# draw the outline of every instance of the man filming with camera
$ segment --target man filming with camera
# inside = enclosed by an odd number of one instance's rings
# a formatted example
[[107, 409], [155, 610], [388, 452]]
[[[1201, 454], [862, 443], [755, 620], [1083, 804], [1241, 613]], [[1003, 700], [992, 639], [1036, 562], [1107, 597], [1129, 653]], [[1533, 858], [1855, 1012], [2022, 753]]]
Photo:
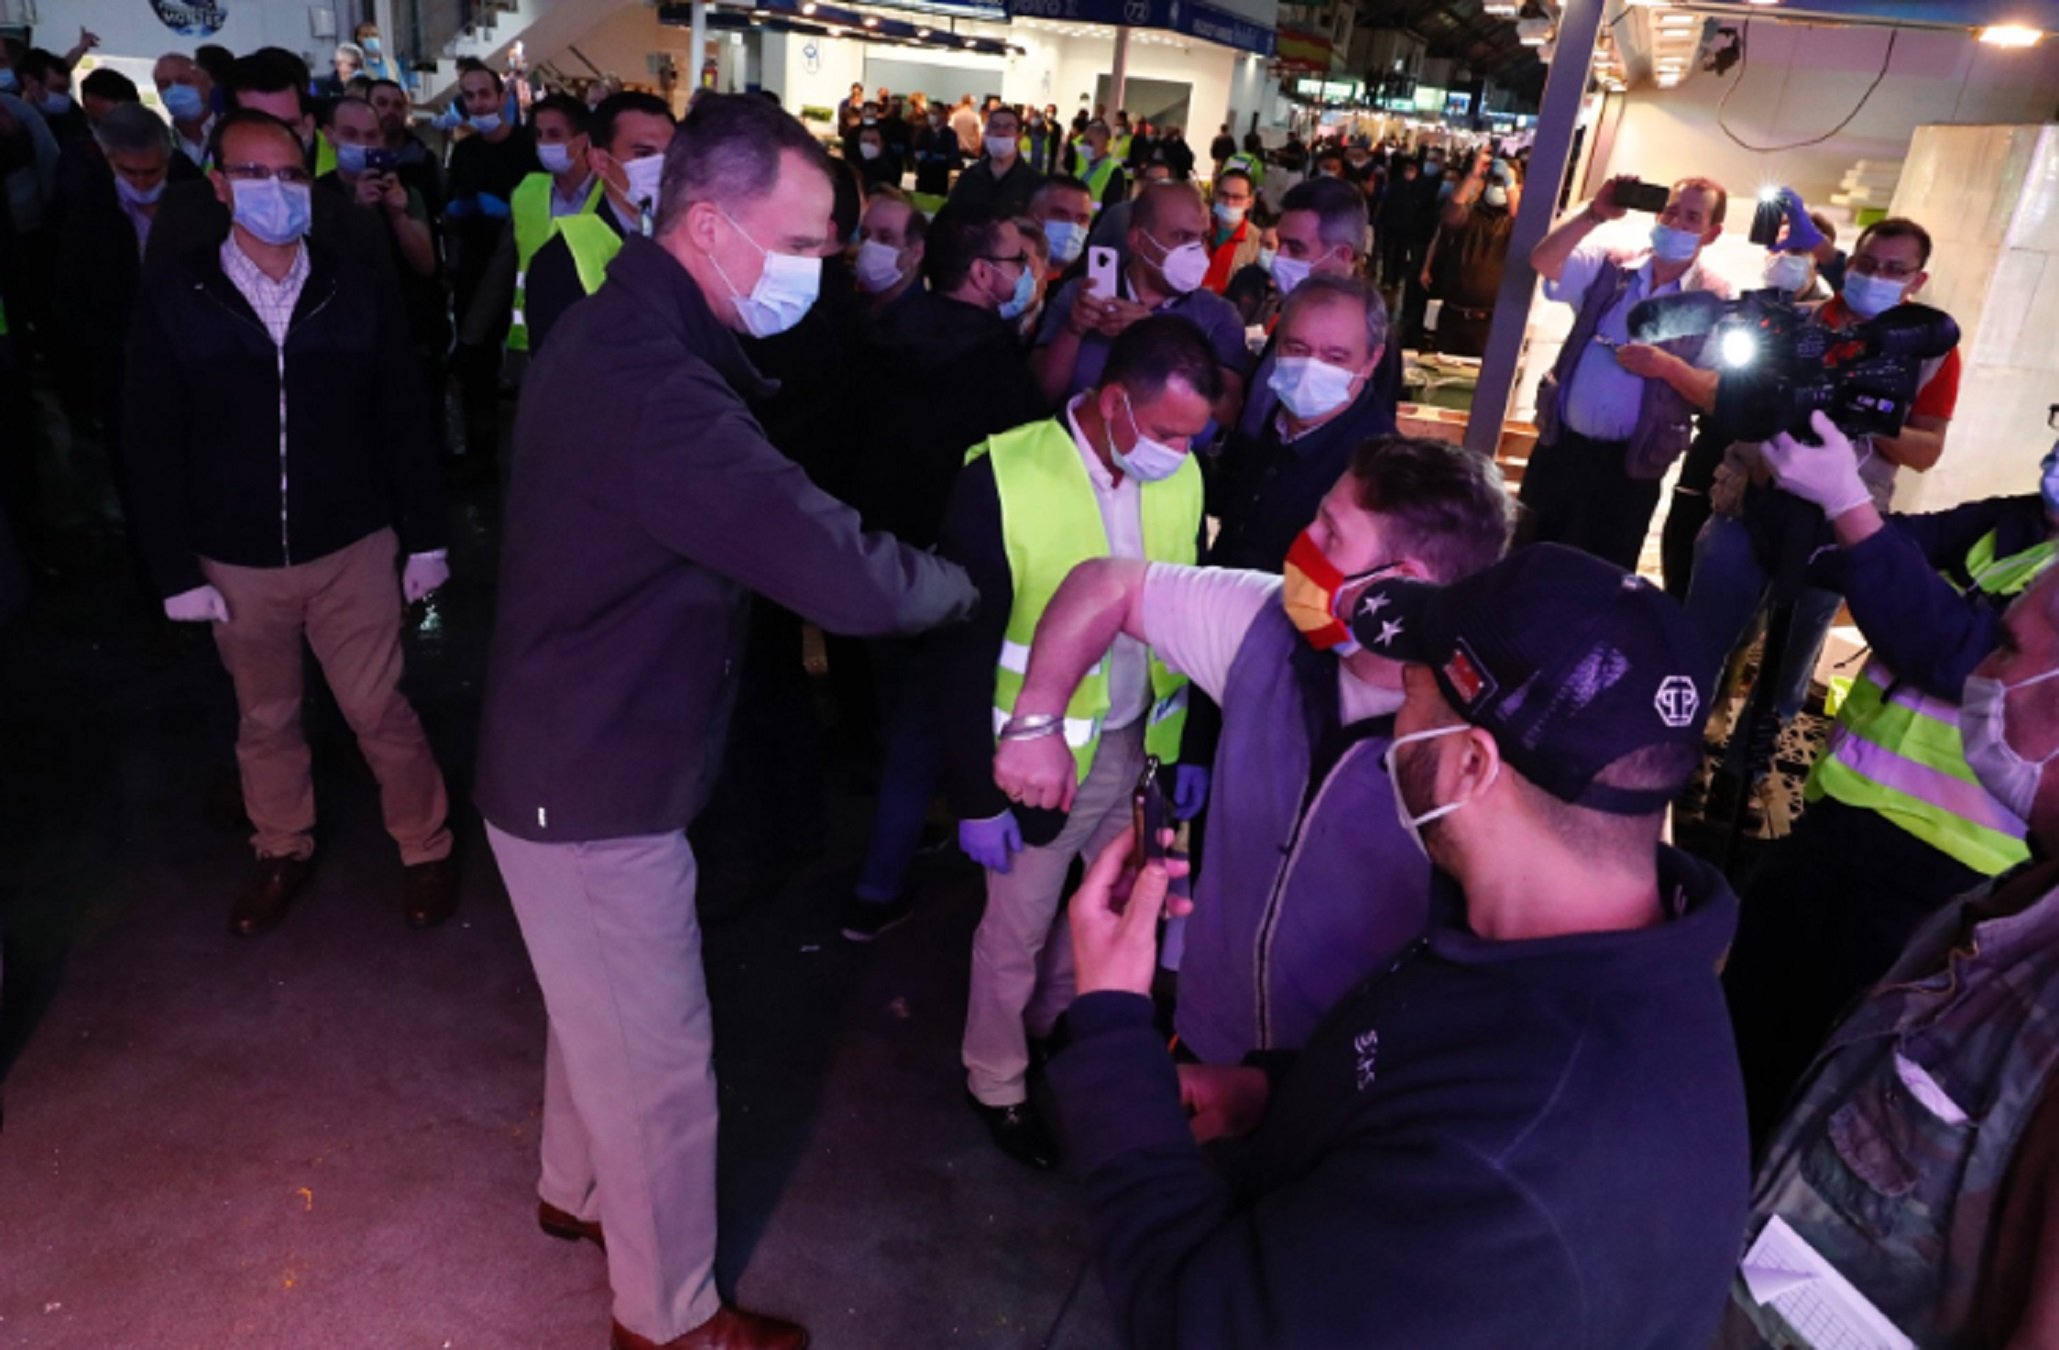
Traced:
[[[1691, 622], [1703, 636], [1713, 671], [1718, 673], [1762, 605], [1768, 580], [1742, 516], [1743, 487], [1747, 479], [1766, 477], [1757, 442], [1731, 445], [1711, 489], [1713, 515], [1696, 542], [1693, 573], [1686, 603]], [[1812, 322], [1837, 332], [1850, 330], [1919, 295], [1926, 279], [1932, 240], [1922, 226], [1908, 219], [1886, 218], [1861, 234], [1838, 295], [1812, 310]], [[1859, 476], [1877, 510], [1887, 511], [1901, 467], [1923, 473], [1938, 461], [1956, 401], [1961, 365], [1957, 347], [1922, 364], [1909, 417], [1899, 435], [1862, 437], [1853, 442]], [[1801, 711], [1815, 663], [1839, 604], [1835, 592], [1811, 587], [1800, 592], [1784, 646], [1774, 706], [1783, 724]], [[1806, 215], [1791, 210], [1781, 258], [1800, 258], [1796, 249], [1821, 235]], [[1763, 772], [1765, 765], [1752, 765], [1751, 777]]]
[[2026, 860], [2024, 807], [1992, 794], [1969, 766], [1958, 728], [1977, 713], [1969, 673], [2003, 641], [2002, 612], [2059, 554], [2059, 450], [2045, 456], [2040, 493], [1977, 501], [1939, 513], [1883, 518], [1852, 443], [1818, 412], [1811, 446], [1784, 434], [1764, 447], [1769, 471], [1783, 491], [1821, 508], [1835, 542], [1812, 561], [1809, 580], [1842, 592], [1873, 652], [1838, 712], [1832, 739], [1807, 781], [1808, 809], [1796, 828], [1770, 848], [1745, 893], [1737, 939], [1724, 975], [1756, 1134], [1769, 1128], [1839, 1011], [1885, 971], [1918, 925], [1945, 902]]
[[[1557, 362], [1537, 392], [1538, 441], [1519, 494], [1532, 516], [1531, 542], [1559, 541], [1635, 571], [1666, 470], [1689, 447], [1693, 412], [1713, 406], [1718, 377], [1703, 364], [1704, 339], [1692, 336], [1655, 345], [1630, 341], [1629, 314], [1646, 299], [1701, 290], [1730, 298], [1729, 283], [1698, 265], [1702, 250], [1721, 235], [1728, 200], [1724, 187], [1702, 177], [1676, 183], [1662, 205], [1641, 195], [1657, 189], [1625, 175], [1610, 180], [1585, 208], [1553, 229], [1531, 252], [1531, 265], [1546, 281], [1546, 297], [1573, 305], [1577, 316]], [[1657, 210], [1648, 249], [1630, 251], [1591, 243], [1590, 234], [1633, 209]]]
[[[1401, 823], [1446, 877], [1448, 902], [1421, 942], [1337, 1003], [1290, 1066], [1174, 1065], [1153, 1027], [1149, 989], [1167, 869], [1148, 864], [1122, 904], [1122, 841], [1098, 860], [1071, 906], [1079, 995], [1069, 1015], [1074, 1040], [1050, 1069], [1092, 1210], [1098, 1260], [1118, 1325], [1131, 1346], [1688, 1346], [1708, 1343], [1741, 1234], [1748, 1163], [1735, 1063], [1713, 970], [1731, 933], [1735, 902], [1717, 871], [1660, 843], [1665, 806], [1694, 768], [1703, 708], [1693, 636], [1672, 600], [1621, 570], [1562, 546], [1533, 547], [1448, 586], [1384, 577], [1341, 609], [1366, 650], [1408, 663], [1389, 761]], [[1211, 1167], [1196, 1139], [1250, 1133], [1234, 1176]], [[1382, 877], [1337, 877], [1335, 903], [1377, 906]]]

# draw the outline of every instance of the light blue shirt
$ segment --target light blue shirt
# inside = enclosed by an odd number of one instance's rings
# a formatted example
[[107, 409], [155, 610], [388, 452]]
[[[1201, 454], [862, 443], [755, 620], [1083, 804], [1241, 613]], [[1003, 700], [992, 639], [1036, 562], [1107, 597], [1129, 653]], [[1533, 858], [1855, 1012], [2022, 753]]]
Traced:
[[1629, 343], [1628, 316], [1637, 304], [1653, 295], [1673, 295], [1688, 290], [1710, 290], [1728, 296], [1730, 288], [1695, 264], [1677, 281], [1654, 289], [1651, 253], [1647, 250], [1626, 255], [1590, 243], [1575, 250], [1557, 281], [1546, 281], [1546, 299], [1565, 302], [1577, 310], [1607, 261], [1613, 260], [1631, 272], [1630, 282], [1620, 300], [1603, 315], [1594, 339], [1580, 356], [1562, 400], [1563, 424], [1584, 437], [1607, 441], [1627, 440], [1636, 428], [1644, 390], [1644, 379], [1625, 370], [1616, 357], [1616, 347]]

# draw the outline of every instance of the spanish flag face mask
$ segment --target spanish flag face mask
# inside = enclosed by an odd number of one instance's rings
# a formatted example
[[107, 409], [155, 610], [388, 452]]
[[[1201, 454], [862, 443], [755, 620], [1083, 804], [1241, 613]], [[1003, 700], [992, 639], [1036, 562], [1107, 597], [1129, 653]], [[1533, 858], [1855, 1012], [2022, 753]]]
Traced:
[[1295, 626], [1316, 650], [1335, 650], [1339, 656], [1350, 656], [1361, 649], [1343, 618], [1335, 613], [1338, 594], [1354, 582], [1396, 569], [1401, 564], [1393, 561], [1348, 577], [1331, 562], [1315, 542], [1311, 530], [1305, 529], [1293, 542], [1284, 561], [1282, 599], [1285, 612]]

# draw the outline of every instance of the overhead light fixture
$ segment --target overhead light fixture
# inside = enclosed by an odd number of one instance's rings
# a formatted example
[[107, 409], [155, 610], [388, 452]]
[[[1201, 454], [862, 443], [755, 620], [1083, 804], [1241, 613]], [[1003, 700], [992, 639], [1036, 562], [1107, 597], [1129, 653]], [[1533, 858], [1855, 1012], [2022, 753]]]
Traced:
[[865, 26], [869, 28], [876, 28], [879, 23], [878, 17], [867, 15], [863, 21]]
[[1489, 17], [1513, 18], [1521, 13], [1521, 5], [1514, 0], [1486, 0], [1482, 7], [1484, 14]]
[[2033, 47], [2041, 41], [2043, 34], [2040, 29], [2020, 24], [2003, 24], [1985, 27], [1979, 30], [1978, 37], [1982, 43], [1999, 47], [2020, 49]]
[[920, 28], [917, 32], [917, 37], [922, 38], [926, 38], [930, 36], [932, 30], [928, 28]]
[[1656, 21], [1659, 28], [1669, 33], [1691, 30], [1699, 25], [1700, 21], [1696, 16], [1683, 13], [1670, 13], [1660, 16]]
[[1784, 2], [1782, 0], [1745, 0], [1745, 4], [1763, 7], [1769, 7], [1776, 6]]

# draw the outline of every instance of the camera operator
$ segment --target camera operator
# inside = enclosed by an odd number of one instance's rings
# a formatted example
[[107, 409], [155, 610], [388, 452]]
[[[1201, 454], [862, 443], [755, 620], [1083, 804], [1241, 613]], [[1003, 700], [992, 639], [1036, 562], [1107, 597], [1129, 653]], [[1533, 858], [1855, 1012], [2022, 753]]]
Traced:
[[1530, 263], [1546, 281], [1546, 296], [1575, 306], [1574, 327], [1537, 396], [1538, 441], [1519, 495], [1532, 514], [1531, 542], [1560, 541], [1635, 570], [1667, 467], [1688, 448], [1692, 410], [1712, 408], [1718, 379], [1713, 369], [1701, 369], [1704, 339], [1691, 337], [1656, 346], [1629, 341], [1628, 313], [1650, 297], [1700, 290], [1730, 296], [1728, 282], [1697, 265], [1701, 250], [1720, 236], [1727, 206], [1726, 190], [1706, 178], [1689, 178], [1676, 183], [1652, 230], [1650, 248], [1626, 254], [1584, 242], [1596, 228], [1627, 213], [1617, 196], [1637, 182], [1628, 176], [1613, 178], [1581, 212], [1561, 223], [1532, 249]]
[[[2030, 1347], [2059, 1345], [2059, 1096], [2059, 867], [2059, 773], [2053, 766], [2059, 723], [2059, 578], [2043, 575], [2005, 613], [2003, 643], [1977, 667], [1963, 719], [1968, 764], [1987, 791], [2029, 821], [2042, 858], [1956, 900], [1909, 941], [1889, 974], [1845, 1020], [1780, 1124], [1755, 1183], [1751, 1232], [1778, 1216], [1918, 1344]], [[1762, 1306], [1740, 1279], [1725, 1324], [1725, 1346], [1795, 1345], [1797, 1333], [1778, 1306]], [[1852, 1150], [1853, 1126], [1877, 1140], [1918, 1141], [1918, 1148]]]
[[1842, 1007], [1884, 971], [1917, 925], [1946, 900], [2026, 860], [2021, 808], [1982, 789], [1961, 747], [1959, 705], [1969, 672], [2003, 640], [2001, 609], [2051, 563], [2059, 524], [2059, 457], [2047, 455], [2042, 494], [1982, 500], [1940, 513], [1883, 518], [1850, 444], [1820, 412], [1814, 420], [1820, 448], [1783, 436], [1766, 445], [1766, 460], [1782, 489], [1822, 508], [1837, 545], [1812, 563], [1811, 580], [1841, 590], [1873, 652], [1839, 711], [1831, 742], [1807, 781], [1808, 808], [1795, 830], [1772, 846], [1746, 891], [1738, 936], [1725, 975], [1755, 1129], [1768, 1127]]
[[[1715, 675], [1750, 627], [1767, 589], [1767, 573], [1753, 551], [1750, 531], [1741, 517], [1742, 485], [1746, 477], [1764, 478], [1758, 443], [1732, 445], [1711, 487], [1712, 516], [1697, 540], [1693, 575], [1686, 601], [1691, 621], [1702, 637]], [[1892, 218], [1875, 223], [1862, 234], [1850, 262], [1843, 292], [1814, 311], [1812, 322], [1841, 333], [1914, 297], [1924, 284], [1931, 242], [1927, 231], [1911, 220]], [[1876, 509], [1887, 511], [1901, 465], [1922, 473], [1937, 462], [1956, 401], [1961, 365], [1957, 349], [1923, 363], [1907, 426], [1898, 437], [1875, 436], [1852, 442], [1860, 476]], [[1802, 708], [1819, 652], [1839, 605], [1835, 593], [1810, 587], [1797, 598], [1794, 620], [1786, 640], [1775, 705], [1782, 722], [1791, 721]], [[1791, 270], [1797, 252], [1780, 252], [1772, 263]]]
[[[1713, 969], [1731, 933], [1736, 904], [1718, 872], [1660, 843], [1664, 810], [1697, 759], [1702, 709], [1693, 636], [1672, 600], [1614, 567], [1561, 546], [1531, 548], [1450, 586], [1376, 580], [1351, 610], [1366, 650], [1409, 662], [1389, 765], [1404, 825], [1449, 879], [1451, 904], [1412, 951], [1339, 1002], [1291, 1065], [1174, 1067], [1151, 1023], [1150, 985], [1167, 869], [1150, 864], [1119, 909], [1121, 845], [1101, 855], [1071, 906], [1080, 996], [1069, 1013], [1074, 1040], [1050, 1071], [1090, 1196], [1099, 1262], [1129, 1345], [1403, 1346], [1697, 1346], [1713, 1331], [1736, 1254], [1746, 1198], [1746, 1144], [1735, 1062]], [[1211, 1168], [1197, 1141], [1253, 1131], [1234, 1179]], [[1379, 878], [1339, 879], [1335, 904], [1378, 904]]]

